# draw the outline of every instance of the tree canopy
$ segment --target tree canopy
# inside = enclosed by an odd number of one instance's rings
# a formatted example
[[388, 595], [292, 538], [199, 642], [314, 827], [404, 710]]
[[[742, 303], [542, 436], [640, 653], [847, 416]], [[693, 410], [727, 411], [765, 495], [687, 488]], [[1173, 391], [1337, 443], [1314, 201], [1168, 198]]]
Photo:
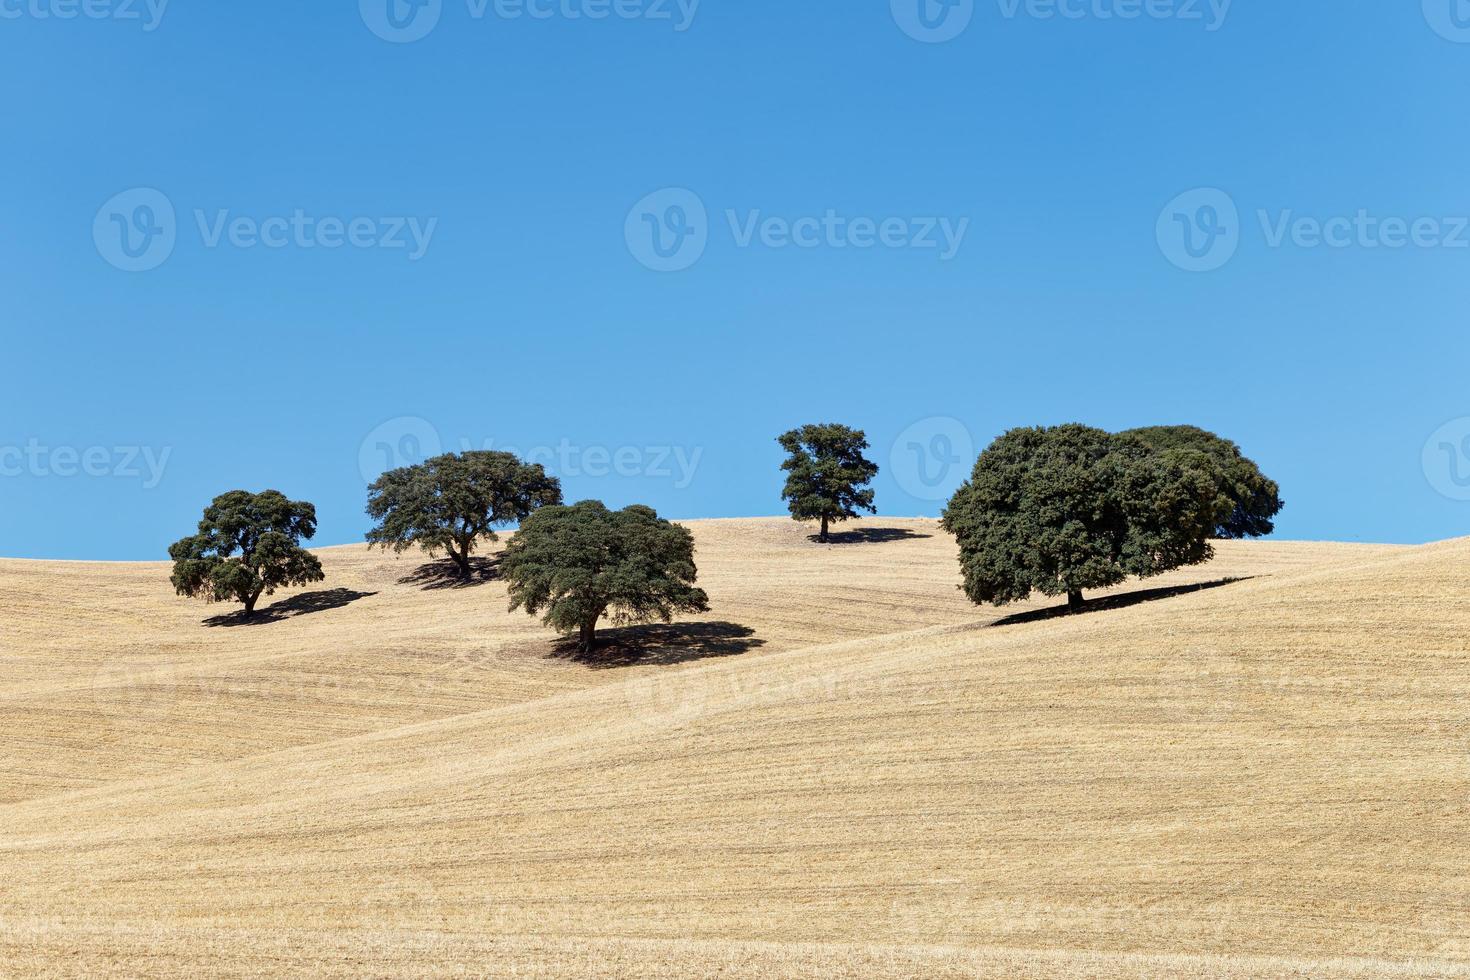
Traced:
[[179, 595], [215, 602], [232, 600], [244, 603], [246, 617], [252, 615], [260, 595], [273, 595], [276, 589], [321, 581], [325, 578], [319, 559], [299, 545], [314, 536], [317, 524], [314, 505], [291, 500], [273, 489], [258, 494], [237, 490], [218, 496], [205, 510], [196, 535], [182, 539], [168, 549], [174, 563], [171, 581]]
[[1274, 532], [1274, 518], [1284, 507], [1278, 484], [1265, 476], [1255, 462], [1244, 456], [1239, 446], [1234, 442], [1197, 427], [1180, 425], [1139, 428], [1123, 434], [1138, 437], [1157, 451], [1173, 449], [1193, 449], [1206, 453], [1215, 461], [1224, 478], [1224, 490], [1233, 503], [1230, 514], [1215, 527], [1214, 536], [1223, 539], [1236, 539], [1268, 535]]
[[391, 548], [398, 554], [416, 545], [432, 555], [443, 549], [465, 578], [471, 575], [470, 557], [478, 541], [497, 539], [493, 528], [524, 520], [539, 508], [562, 503], [559, 480], [546, 474], [542, 465], [525, 463], [509, 452], [475, 451], [437, 456], [420, 464], [386, 472], [369, 487], [367, 514], [379, 523], [366, 536], [370, 546]]
[[828, 542], [830, 524], [858, 517], [861, 511], [876, 513], [873, 490], [867, 487], [879, 472], [879, 467], [863, 456], [869, 444], [863, 432], [843, 425], [830, 423], [804, 426], [781, 435], [777, 440], [789, 456], [782, 465], [787, 477], [782, 496], [796, 521], [820, 520], [819, 541]]
[[696, 586], [693, 537], [686, 528], [658, 517], [653, 509], [639, 504], [614, 512], [598, 501], [584, 501], [574, 505], [544, 507], [530, 516], [507, 545], [502, 566], [510, 588], [511, 610], [523, 608], [532, 616], [544, 612], [544, 623], [565, 634], [577, 634], [579, 647], [585, 653], [595, 648], [597, 623], [609, 612], [617, 623], [671, 622], [675, 612], [708, 612], [708, 596]]
[[946, 508], [941, 525], [958, 539], [965, 592], [974, 602], [1002, 604], [1025, 599], [1035, 590], [1047, 595], [1067, 595], [1071, 608], [1081, 608], [1084, 590], [1116, 585], [1131, 576], [1147, 577], [1208, 560], [1213, 554], [1210, 537], [1235, 506], [1226, 492], [1228, 481], [1214, 457], [1193, 447], [1156, 450], [1139, 438], [1074, 424], [1050, 428], [1019, 428], [1003, 434], [978, 458], [969, 481], [958, 490]]

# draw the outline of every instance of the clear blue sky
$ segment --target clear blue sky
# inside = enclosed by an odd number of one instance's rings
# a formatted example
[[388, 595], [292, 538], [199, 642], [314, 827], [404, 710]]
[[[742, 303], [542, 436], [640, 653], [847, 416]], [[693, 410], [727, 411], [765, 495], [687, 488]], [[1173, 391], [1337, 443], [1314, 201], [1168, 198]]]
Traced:
[[0, 405], [0, 555], [155, 560], [228, 488], [277, 489], [318, 504], [321, 545], [362, 539], [365, 477], [429, 446], [539, 448], [572, 497], [650, 503], [672, 518], [780, 513], [777, 433], [800, 422], [834, 420], [865, 428], [873, 444], [881, 514], [934, 514], [977, 450], [1010, 426], [1081, 421], [1108, 428], [1190, 421], [1234, 438], [1284, 487], [1281, 537], [1414, 542], [1470, 533], [1470, 335], [1469, 129], [1470, 11], [1443, 3], [1236, 3], [1183, 0], [975, 0], [948, 10], [937, 0], [702, 0], [470, 0], [231, 4], [144, 0], [0, 0], [0, 59], [6, 152], [0, 155], [0, 318], [6, 365]]

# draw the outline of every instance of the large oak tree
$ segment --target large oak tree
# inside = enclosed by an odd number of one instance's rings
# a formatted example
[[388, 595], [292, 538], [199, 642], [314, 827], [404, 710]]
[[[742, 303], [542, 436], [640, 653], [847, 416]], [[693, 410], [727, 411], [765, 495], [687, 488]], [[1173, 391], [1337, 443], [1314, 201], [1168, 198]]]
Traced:
[[218, 496], [205, 510], [196, 534], [174, 543], [168, 551], [174, 562], [172, 582], [178, 594], [214, 602], [233, 600], [244, 604], [246, 617], [252, 616], [258, 599], [281, 588], [321, 581], [325, 578], [319, 558], [302, 548], [299, 542], [313, 538], [317, 525], [314, 505], [291, 500], [273, 489], [258, 494], [237, 490]]
[[1085, 590], [1117, 585], [1131, 576], [1147, 577], [1208, 560], [1213, 554], [1210, 537], [1229, 517], [1235, 505], [1228, 492], [1229, 479], [1212, 455], [1193, 448], [1155, 449], [1139, 438], [1074, 424], [1050, 428], [1017, 428], [999, 437], [977, 460], [970, 480], [957, 491], [945, 510], [942, 525], [958, 539], [965, 592], [974, 602], [1002, 604], [1025, 599], [1035, 590], [1050, 596], [1065, 595], [1072, 610], [1081, 608]]
[[1284, 506], [1278, 484], [1264, 475], [1256, 463], [1244, 455], [1236, 443], [1198, 427], [1181, 425], [1140, 428], [1123, 434], [1137, 436], [1157, 451], [1173, 449], [1194, 449], [1208, 454], [1220, 468], [1224, 481], [1224, 490], [1234, 504], [1230, 513], [1215, 529], [1215, 538], [1236, 539], [1268, 535], [1274, 532], [1274, 519]]
[[379, 523], [366, 536], [370, 546], [392, 548], [397, 554], [417, 545], [432, 556], [442, 549], [466, 579], [472, 574], [471, 556], [478, 542], [497, 540], [494, 528], [525, 520], [539, 508], [562, 503], [559, 480], [546, 474], [542, 465], [523, 462], [510, 452], [474, 451], [438, 456], [419, 464], [386, 472], [369, 488], [367, 514]]
[[861, 511], [876, 513], [873, 490], [867, 487], [879, 472], [878, 466], [864, 457], [869, 444], [863, 432], [843, 425], [830, 423], [804, 426], [781, 435], [777, 440], [788, 455], [781, 468], [788, 474], [782, 495], [793, 518], [798, 521], [816, 520], [820, 522], [819, 541], [828, 543], [830, 524], [858, 517]]
[[694, 585], [697, 577], [692, 536], [686, 528], [658, 517], [653, 509], [639, 504], [614, 512], [598, 501], [584, 501], [574, 505], [544, 507], [529, 517], [507, 545], [502, 567], [510, 588], [511, 609], [524, 608], [530, 615], [544, 613], [544, 623], [563, 633], [577, 636], [579, 649], [587, 653], [595, 647], [597, 623], [607, 614], [617, 623], [671, 622], [675, 612], [708, 612], [708, 596]]

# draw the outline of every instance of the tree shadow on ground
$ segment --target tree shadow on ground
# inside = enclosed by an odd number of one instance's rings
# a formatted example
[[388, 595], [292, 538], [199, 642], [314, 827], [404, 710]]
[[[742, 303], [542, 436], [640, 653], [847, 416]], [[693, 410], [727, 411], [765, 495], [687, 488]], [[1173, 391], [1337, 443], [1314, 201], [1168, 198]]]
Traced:
[[1251, 577], [1227, 578], [1215, 581], [1179, 586], [1151, 589], [1086, 600], [1082, 609], [1074, 613], [1065, 605], [1011, 615], [988, 624], [988, 628], [1034, 623], [1076, 615], [1082, 615], [1125, 608], [1149, 602], [1173, 598], [1188, 594], [1227, 586], [1250, 580]]
[[408, 575], [398, 580], [399, 585], [419, 585], [425, 591], [472, 588], [500, 579], [500, 559], [496, 557], [470, 557], [471, 573], [468, 577], [463, 576], [458, 565], [449, 558], [424, 564]]
[[747, 627], [727, 622], [694, 622], [690, 623], [656, 624], [604, 629], [597, 631], [597, 647], [591, 652], [579, 651], [575, 637], [558, 642], [553, 649], [553, 656], [598, 669], [607, 669], [640, 665], [665, 666], [711, 658], [740, 655], [763, 645], [765, 641], [755, 637], [755, 631]]
[[[886, 543], [895, 541], [932, 538], [931, 534], [925, 534], [902, 528], [862, 528], [845, 531], [829, 531], [829, 544], [845, 545], [850, 544], [867, 544]], [[819, 534], [811, 534], [807, 539], [814, 543], [821, 543]]]
[[373, 592], [362, 592], [343, 588], [310, 593], [304, 593], [275, 603], [264, 609], [258, 609], [248, 618], [243, 609], [232, 613], [204, 619], [204, 626], [216, 627], [260, 626], [306, 615], [342, 608], [356, 601], [377, 595]]

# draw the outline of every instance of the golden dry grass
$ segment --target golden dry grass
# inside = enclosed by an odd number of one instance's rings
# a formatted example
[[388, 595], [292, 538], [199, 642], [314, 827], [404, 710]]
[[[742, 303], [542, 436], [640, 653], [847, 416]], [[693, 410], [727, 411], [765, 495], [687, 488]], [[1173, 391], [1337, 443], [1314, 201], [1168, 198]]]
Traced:
[[1223, 544], [1218, 561], [1144, 586], [1245, 580], [1085, 616], [994, 625], [1000, 614], [970, 606], [956, 590], [953, 544], [928, 521], [869, 520], [870, 541], [820, 548], [788, 521], [694, 522], [712, 613], [700, 627], [647, 635], [648, 662], [598, 667], [562, 657], [534, 620], [506, 613], [503, 585], [434, 590], [407, 579], [419, 565], [349, 548], [323, 552], [331, 588], [363, 594], [347, 604], [255, 626], [201, 626], [212, 611], [170, 596], [164, 566], [0, 562], [0, 729], [6, 748], [0, 767], [0, 973], [616, 976], [1470, 976], [1470, 607], [1470, 540], [1413, 549], [1266, 542]]

